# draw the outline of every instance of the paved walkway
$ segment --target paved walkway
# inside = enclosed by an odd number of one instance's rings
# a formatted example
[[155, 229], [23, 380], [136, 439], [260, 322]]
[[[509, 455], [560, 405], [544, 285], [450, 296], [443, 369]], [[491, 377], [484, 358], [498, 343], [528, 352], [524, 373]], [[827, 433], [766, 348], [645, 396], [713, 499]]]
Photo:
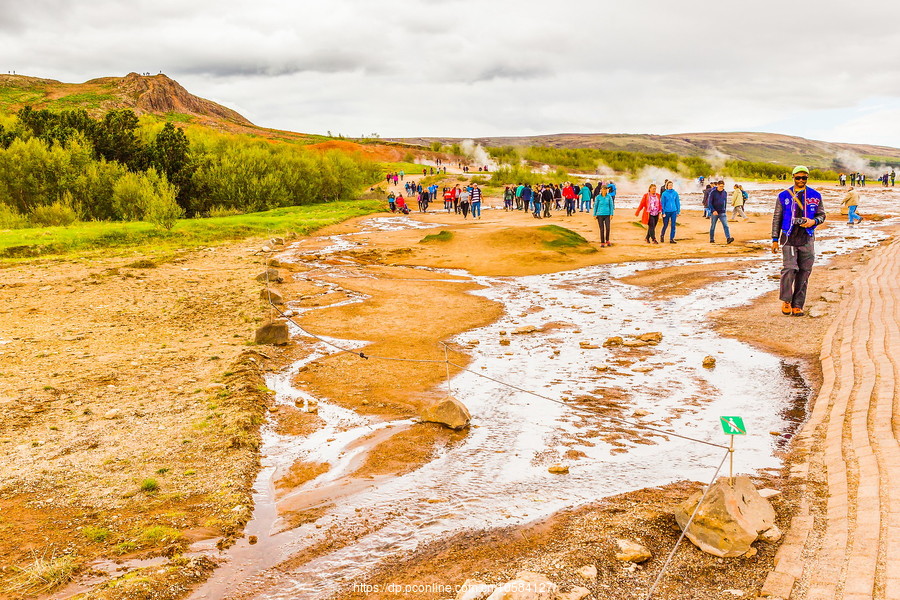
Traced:
[[825, 512], [811, 509], [812, 503], [804, 499], [775, 558], [776, 565], [763, 586], [762, 596], [812, 600], [900, 600], [900, 448], [897, 437], [900, 432], [900, 395], [898, 385], [900, 374], [900, 239], [875, 253], [853, 283], [823, 341], [821, 356], [823, 383], [807, 424], [797, 438], [798, 450], [806, 455], [806, 462], [796, 466], [793, 475], [807, 479], [806, 495], [828, 496]]

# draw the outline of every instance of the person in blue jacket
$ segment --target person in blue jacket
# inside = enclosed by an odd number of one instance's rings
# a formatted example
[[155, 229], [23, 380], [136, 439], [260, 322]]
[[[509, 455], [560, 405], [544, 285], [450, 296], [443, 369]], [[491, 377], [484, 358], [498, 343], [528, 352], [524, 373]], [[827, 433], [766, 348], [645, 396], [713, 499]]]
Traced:
[[594, 198], [594, 205], [592, 213], [597, 219], [600, 231], [601, 247], [608, 247], [612, 245], [610, 241], [610, 230], [611, 218], [614, 212], [614, 197], [609, 193], [609, 189], [607, 185], [601, 186], [599, 195]]
[[673, 182], [668, 180], [661, 195], [661, 202], [663, 214], [663, 223], [660, 235], [660, 240], [664, 241], [667, 227], [670, 226], [670, 235], [669, 242], [675, 244], [676, 218], [680, 213], [680, 196], [673, 188]]
[[585, 183], [579, 190], [580, 202], [579, 212], [591, 212], [591, 206], [592, 190], [589, 184]]
[[521, 195], [521, 198], [523, 202], [523, 208], [525, 212], [529, 212], [530, 208], [529, 209], [532, 198], [533, 192], [530, 184], [526, 184], [523, 188]]
[[608, 188], [608, 193], [611, 197], [614, 203], [616, 197], [617, 191], [616, 184], [612, 181], [610, 181], [606, 184]]
[[809, 169], [804, 166], [798, 166], [793, 169], [794, 185], [778, 195], [772, 221], [772, 252], [777, 253], [781, 243], [783, 258], [783, 266], [780, 279], [780, 299], [782, 303], [782, 315], [803, 316], [808, 283], [815, 257], [814, 248], [815, 228], [825, 221], [826, 217], [821, 195], [814, 189], [807, 187]]

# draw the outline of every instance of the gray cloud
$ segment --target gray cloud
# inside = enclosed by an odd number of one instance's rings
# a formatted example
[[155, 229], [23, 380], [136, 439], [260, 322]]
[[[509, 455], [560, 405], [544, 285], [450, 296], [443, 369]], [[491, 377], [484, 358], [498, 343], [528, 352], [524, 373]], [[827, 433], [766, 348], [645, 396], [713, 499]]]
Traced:
[[[0, 43], [1, 69], [73, 82], [134, 71], [164, 71], [195, 93], [238, 108], [256, 123], [308, 132], [340, 131], [351, 136], [373, 131], [392, 136], [443, 135], [471, 136], [582, 131], [674, 133], [679, 131], [758, 130], [775, 127], [788, 134], [865, 136], [869, 141], [900, 145], [900, 124], [894, 117], [900, 97], [900, 73], [895, 50], [900, 39], [891, 27], [854, 27], [849, 7], [836, 0], [792, 3], [759, 0], [751, 6], [695, 0], [634, 0], [629, 3], [599, 3], [592, 0], [490, 0], [333, 0], [318, 2], [219, 0], [96, 0], [86, 4], [64, 0], [0, 1]], [[900, 19], [900, 4], [854, 5], [852, 12], [888, 24]], [[866, 111], [880, 98], [889, 109]], [[872, 126], [873, 113], [881, 115], [881, 126]]]

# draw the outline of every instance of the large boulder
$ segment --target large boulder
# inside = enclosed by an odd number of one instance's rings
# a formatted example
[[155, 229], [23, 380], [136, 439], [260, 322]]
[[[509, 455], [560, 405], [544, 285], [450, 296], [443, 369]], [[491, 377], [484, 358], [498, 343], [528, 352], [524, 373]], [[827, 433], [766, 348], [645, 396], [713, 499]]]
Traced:
[[287, 321], [280, 319], [275, 319], [264, 324], [258, 328], [255, 334], [255, 343], [265, 345], [283, 345], [288, 343], [289, 339], [289, 329]]
[[[686, 532], [686, 536], [702, 551], [720, 557], [737, 557], [747, 552], [760, 533], [768, 530], [774, 526], [775, 513], [770, 503], [760, 495], [748, 477], [738, 476], [732, 481], [722, 476], [711, 488]], [[683, 531], [703, 493], [699, 491], [675, 509], [675, 519]]]
[[421, 420], [428, 422], [433, 422], [442, 424], [452, 429], [458, 430], [463, 429], [469, 425], [471, 416], [467, 408], [459, 400], [449, 396], [426, 407], [421, 414]]
[[256, 277], [256, 281], [267, 283], [282, 283], [283, 280], [277, 268], [268, 268]]
[[657, 344], [661, 342], [663, 338], [663, 334], [660, 332], [651, 332], [642, 334], [636, 336], [636, 339], [652, 343], [653, 344]]
[[550, 581], [545, 575], [538, 573], [524, 571], [517, 573], [515, 579], [504, 584], [494, 590], [487, 600], [553, 600], [558, 591], [558, 586]]
[[268, 287], [261, 290], [260, 294], [260, 298], [265, 301], [270, 302], [276, 305], [283, 305], [284, 301], [283, 296], [276, 290]]

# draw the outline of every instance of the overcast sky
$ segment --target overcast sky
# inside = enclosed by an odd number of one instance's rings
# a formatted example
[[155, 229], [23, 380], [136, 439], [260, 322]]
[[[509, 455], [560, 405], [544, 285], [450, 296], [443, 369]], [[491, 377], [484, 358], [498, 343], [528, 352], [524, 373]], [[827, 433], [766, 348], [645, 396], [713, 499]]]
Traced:
[[711, 131], [767, 131], [827, 140], [900, 146], [900, 2], [775, 1], [567, 0], [119, 0], [0, 0], [0, 70], [72, 82], [136, 72], [166, 73], [195, 94], [234, 108], [258, 125], [302, 132], [359, 135], [377, 132], [381, 137], [523, 135], [569, 132], [668, 133]]

